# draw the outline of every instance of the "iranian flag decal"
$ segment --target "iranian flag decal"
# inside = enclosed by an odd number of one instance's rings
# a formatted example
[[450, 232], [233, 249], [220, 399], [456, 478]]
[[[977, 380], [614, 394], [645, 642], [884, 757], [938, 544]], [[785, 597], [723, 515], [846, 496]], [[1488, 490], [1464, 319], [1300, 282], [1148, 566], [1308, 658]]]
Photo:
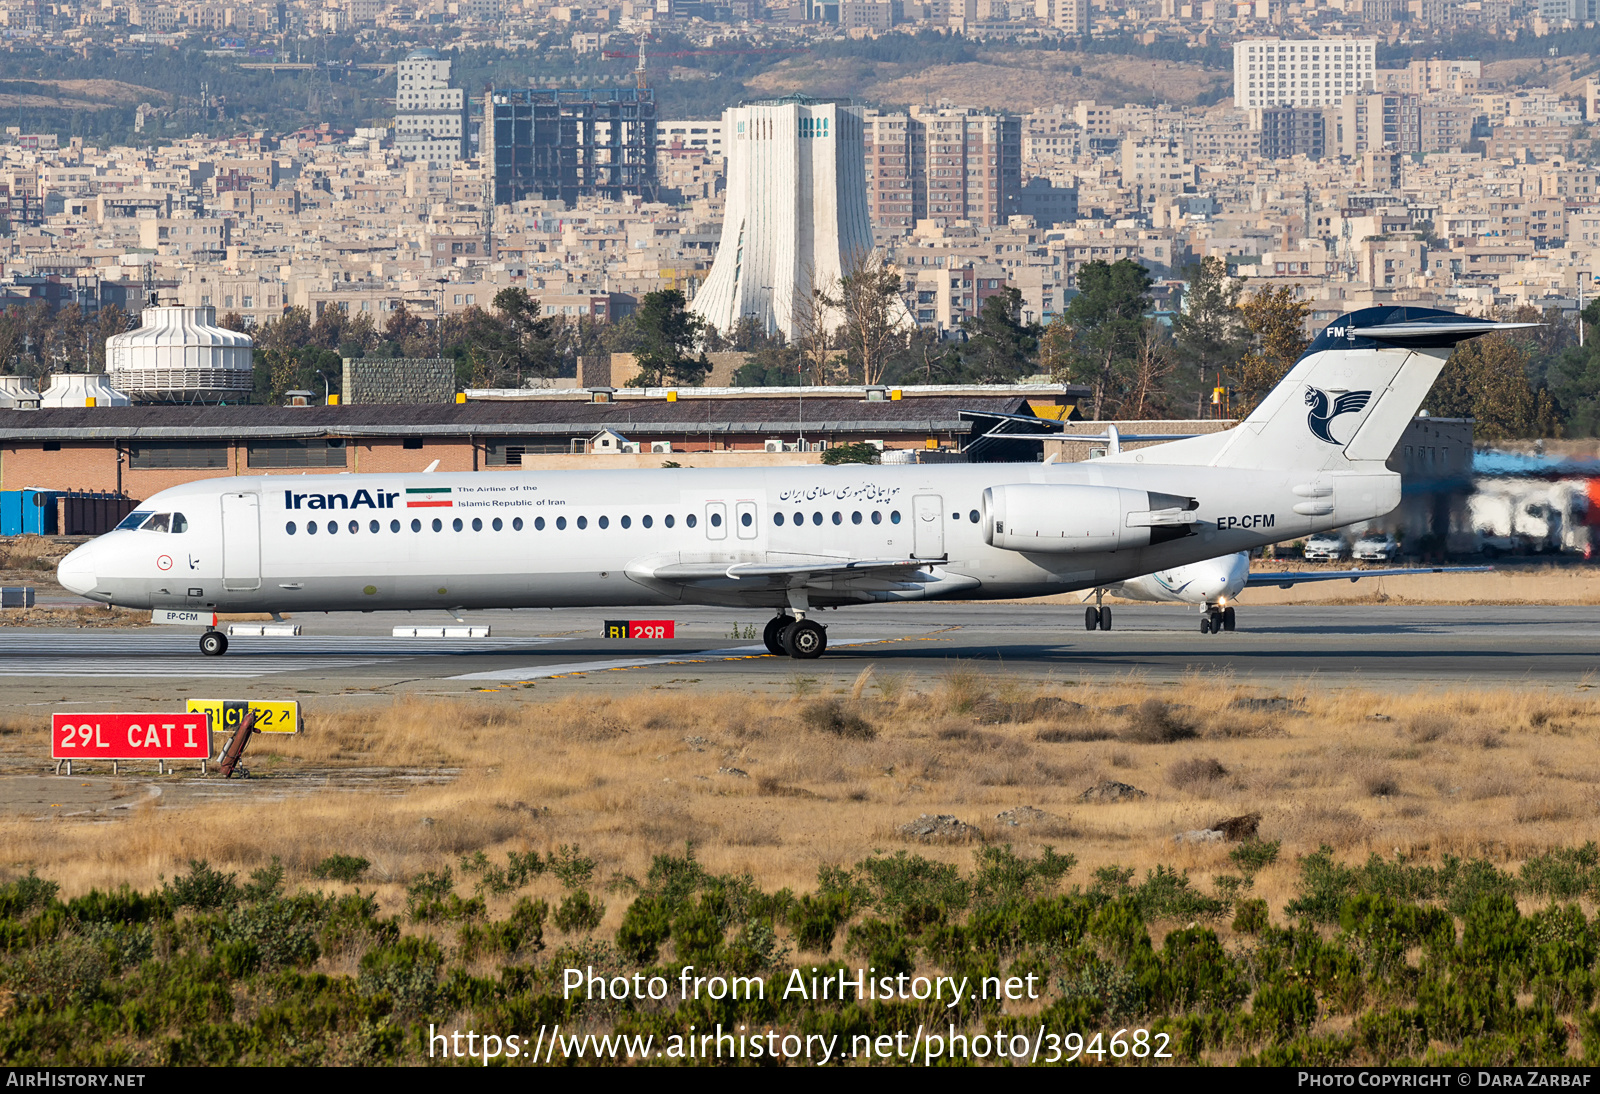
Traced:
[[451, 487], [427, 487], [425, 488], [407, 488], [405, 492], [407, 496], [406, 508], [430, 507], [452, 507]]

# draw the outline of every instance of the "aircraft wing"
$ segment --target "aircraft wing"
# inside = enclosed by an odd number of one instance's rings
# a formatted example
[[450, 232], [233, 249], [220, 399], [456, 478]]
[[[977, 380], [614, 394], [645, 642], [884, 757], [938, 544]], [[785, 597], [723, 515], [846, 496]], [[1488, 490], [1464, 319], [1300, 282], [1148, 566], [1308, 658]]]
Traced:
[[1245, 584], [1247, 588], [1271, 587], [1288, 588], [1300, 583], [1346, 579], [1353, 582], [1363, 578], [1409, 576], [1448, 573], [1477, 573], [1492, 572], [1493, 566], [1472, 566], [1467, 567], [1385, 568], [1338, 571], [1310, 571], [1306, 572], [1252, 573]]

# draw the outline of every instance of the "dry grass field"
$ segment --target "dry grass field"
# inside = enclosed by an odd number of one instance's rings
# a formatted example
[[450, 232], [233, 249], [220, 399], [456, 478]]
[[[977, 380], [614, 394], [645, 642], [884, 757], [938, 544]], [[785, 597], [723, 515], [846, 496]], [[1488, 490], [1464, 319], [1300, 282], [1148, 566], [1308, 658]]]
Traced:
[[[599, 863], [598, 877], [643, 875], [653, 856], [692, 844], [708, 871], [750, 875], [765, 890], [814, 888], [820, 867], [848, 867], [876, 852], [905, 849], [967, 868], [978, 845], [1009, 844], [1026, 856], [1050, 846], [1077, 856], [1068, 888], [1113, 863], [1143, 873], [1161, 863], [1188, 872], [1197, 888], [1210, 892], [1214, 875], [1230, 875], [1229, 842], [1181, 843], [1174, 835], [1259, 813], [1259, 839], [1282, 841], [1278, 862], [1256, 875], [1253, 892], [1278, 909], [1295, 894], [1297, 857], [1327, 844], [1345, 859], [1482, 857], [1509, 868], [1551, 847], [1582, 843], [1600, 806], [1600, 709], [1586, 685], [1569, 693], [1511, 691], [1392, 695], [1308, 687], [1276, 696], [1198, 678], [1176, 693], [1128, 682], [1079, 686], [1043, 685], [960, 669], [930, 678], [864, 672], [854, 687], [823, 695], [814, 681], [797, 675], [788, 699], [704, 691], [691, 681], [613, 698], [536, 701], [528, 691], [498, 691], [473, 701], [402, 703], [378, 712], [318, 714], [314, 701], [301, 737], [256, 737], [246, 758], [258, 777], [247, 793], [218, 793], [211, 804], [177, 808], [149, 799], [119, 820], [0, 820], [0, 880], [32, 870], [61, 884], [64, 897], [122, 884], [148, 889], [197, 858], [243, 875], [280, 857], [291, 882], [310, 881], [315, 864], [335, 853], [365, 858], [385, 911], [402, 911], [407, 882], [481, 851], [493, 858], [575, 844]], [[263, 800], [261, 791], [297, 772], [374, 768], [458, 771], [446, 784]], [[0, 750], [37, 754], [46, 725], [13, 719], [0, 728]], [[950, 834], [924, 838], [900, 830], [923, 815], [955, 817]], [[1083, 798], [1104, 781], [1131, 785], [1145, 796], [1113, 803]], [[560, 889], [546, 877], [527, 892], [554, 899]], [[613, 900], [603, 931], [614, 930], [626, 901]]]

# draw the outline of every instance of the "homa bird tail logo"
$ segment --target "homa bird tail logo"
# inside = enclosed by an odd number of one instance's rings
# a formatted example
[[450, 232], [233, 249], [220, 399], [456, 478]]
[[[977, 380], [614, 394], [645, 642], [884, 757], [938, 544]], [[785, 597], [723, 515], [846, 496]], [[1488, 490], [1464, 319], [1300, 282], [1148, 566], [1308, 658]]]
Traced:
[[1342, 444], [1331, 435], [1330, 426], [1334, 419], [1342, 414], [1359, 412], [1367, 406], [1372, 394], [1370, 390], [1348, 392], [1339, 396], [1332, 403], [1331, 410], [1328, 393], [1309, 386], [1305, 396], [1305, 403], [1311, 408], [1308, 417], [1308, 425], [1312, 433], [1321, 440], [1336, 445]]

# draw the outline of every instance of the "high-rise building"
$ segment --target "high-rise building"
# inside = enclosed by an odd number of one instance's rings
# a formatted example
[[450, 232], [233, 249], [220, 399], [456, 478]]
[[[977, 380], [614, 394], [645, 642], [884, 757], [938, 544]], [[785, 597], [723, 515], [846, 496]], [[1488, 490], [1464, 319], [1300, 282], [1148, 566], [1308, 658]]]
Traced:
[[1091, 9], [1090, 0], [1036, 0], [1035, 11], [1036, 18], [1072, 37], [1085, 37], [1091, 33]]
[[657, 138], [656, 103], [648, 88], [490, 90], [485, 96], [481, 141], [483, 162], [493, 180], [495, 205], [535, 198], [573, 202], [584, 195], [616, 199], [627, 193], [655, 198], [657, 181], [655, 161]]
[[868, 204], [874, 226], [891, 231], [908, 230], [920, 220], [969, 220], [988, 227], [1004, 224], [1008, 203], [1020, 187], [1022, 141], [1019, 117], [964, 108], [927, 109], [914, 106], [908, 114], [869, 111], [863, 116], [865, 169]]
[[873, 237], [865, 197], [862, 118], [858, 109], [796, 97], [732, 108], [723, 113], [727, 163], [726, 205], [720, 245], [713, 267], [692, 304], [693, 312], [722, 331], [731, 331], [743, 317], [754, 316], [768, 332], [780, 332], [795, 342], [820, 318], [813, 290], [834, 291], [841, 276], [873, 251]]
[[404, 158], [444, 164], [453, 163], [467, 156], [467, 124], [464, 91], [450, 86], [451, 61], [443, 59], [432, 49], [419, 49], [410, 52], [397, 66], [397, 90], [395, 120], [395, 149]]
[[1266, 108], [1261, 111], [1260, 154], [1264, 159], [1286, 159], [1303, 154], [1311, 159], [1321, 159], [1326, 153], [1326, 121], [1323, 111], [1286, 106]]
[[1373, 87], [1375, 39], [1338, 39], [1278, 40], [1244, 40], [1234, 44], [1234, 107], [1247, 110], [1282, 105], [1317, 107], [1333, 104], [1342, 98]]

